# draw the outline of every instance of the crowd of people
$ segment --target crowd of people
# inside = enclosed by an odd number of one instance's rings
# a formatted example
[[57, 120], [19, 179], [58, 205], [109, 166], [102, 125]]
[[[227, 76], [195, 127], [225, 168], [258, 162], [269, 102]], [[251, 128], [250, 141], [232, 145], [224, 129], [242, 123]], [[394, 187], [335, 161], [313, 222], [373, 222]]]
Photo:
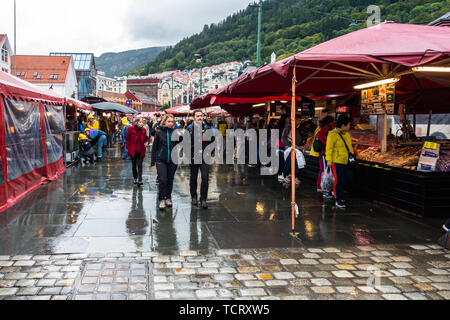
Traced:
[[[325, 115], [316, 126], [312, 119], [297, 117], [295, 124], [295, 145], [293, 147], [291, 119], [289, 115], [284, 115], [277, 119], [271, 119], [268, 123], [257, 114], [250, 118], [240, 117], [233, 122], [223, 117], [213, 120], [207, 118], [202, 111], [194, 111], [189, 119], [176, 121], [174, 115], [167, 115], [149, 120], [137, 118], [133, 121], [125, 116], [117, 122], [109, 122], [105, 128], [92, 115], [88, 116], [86, 123], [80, 124], [79, 135], [80, 157], [90, 162], [102, 161], [103, 148], [116, 139], [111, 136], [111, 132], [120, 137], [123, 160], [131, 160], [134, 183], [138, 188], [143, 185], [142, 172], [143, 162], [147, 153], [147, 148], [151, 145], [151, 165], [156, 167], [159, 190], [159, 208], [172, 207], [172, 197], [173, 181], [178, 167], [172, 160], [171, 154], [173, 149], [180, 141], [172, 140], [172, 132], [176, 129], [185, 129], [192, 137], [195, 127], [203, 134], [211, 127], [219, 130], [226, 146], [227, 129], [255, 129], [258, 135], [258, 129], [268, 129], [268, 139], [269, 153], [274, 152], [278, 155], [278, 181], [286, 187], [292, 183], [301, 185], [302, 171], [306, 165], [304, 153], [310, 150], [310, 155], [318, 158], [320, 169], [317, 179], [317, 192], [322, 193], [325, 199], [335, 199], [335, 205], [339, 208], [345, 208], [345, 202], [343, 198], [343, 187], [351, 182], [352, 171], [349, 159], [353, 153], [351, 139], [349, 133], [350, 119], [343, 114], [336, 120], [331, 116]], [[203, 141], [199, 150], [194, 150], [194, 139], [191, 140], [190, 189], [192, 204], [207, 209], [208, 188], [210, 165], [206, 164], [201, 155], [210, 142]], [[332, 190], [322, 190], [322, 175], [329, 167], [333, 174], [334, 182]], [[262, 166], [258, 155], [256, 164], [250, 164], [248, 156], [250, 147], [248, 137], [246, 137], [245, 149], [246, 163], [250, 166]], [[279, 139], [276, 141], [275, 150], [271, 150], [271, 138], [272, 130], [277, 130]], [[291, 153], [294, 152], [295, 180], [291, 176]], [[201, 163], [194, 161], [196, 153], [200, 154]], [[200, 191], [198, 194], [198, 173], [201, 177]], [[259, 143], [257, 147], [259, 155]]]

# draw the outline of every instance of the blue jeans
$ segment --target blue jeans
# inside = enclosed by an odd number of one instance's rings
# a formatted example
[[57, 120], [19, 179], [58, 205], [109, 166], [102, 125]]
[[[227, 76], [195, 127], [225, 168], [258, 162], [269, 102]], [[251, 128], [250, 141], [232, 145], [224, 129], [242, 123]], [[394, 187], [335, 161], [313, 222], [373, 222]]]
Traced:
[[107, 139], [108, 138], [104, 135], [102, 135], [99, 139], [97, 146], [97, 156], [98, 158], [102, 158], [102, 150], [103, 146], [105, 143]]
[[127, 148], [126, 147], [125, 145], [124, 150], [123, 157], [121, 157], [125, 160], [126, 159], [131, 159], [131, 157], [129, 157]]

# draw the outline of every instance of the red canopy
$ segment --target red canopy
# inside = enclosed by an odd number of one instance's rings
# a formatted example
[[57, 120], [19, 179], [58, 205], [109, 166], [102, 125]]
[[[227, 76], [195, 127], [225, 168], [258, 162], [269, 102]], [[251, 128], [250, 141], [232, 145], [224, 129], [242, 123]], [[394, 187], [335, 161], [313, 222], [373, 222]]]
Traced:
[[[376, 26], [353, 32], [329, 41], [275, 63], [264, 66], [250, 73], [243, 75], [228, 86], [196, 98], [191, 104], [193, 108], [206, 107], [211, 105], [211, 97], [216, 96], [223, 98], [228, 98], [227, 103], [231, 103], [235, 99], [235, 103], [239, 103], [240, 99], [250, 100], [254, 102], [259, 101], [265, 96], [272, 98], [276, 96], [290, 95], [294, 65], [296, 69], [296, 75], [297, 81], [296, 90], [299, 95], [336, 93], [340, 94], [354, 92], [354, 86], [358, 84], [395, 76], [402, 77], [397, 84], [398, 89], [405, 92], [414, 92], [438, 88], [449, 87], [449, 79], [441, 74], [412, 72], [411, 67], [425, 65], [448, 65], [450, 52], [450, 28], [415, 25], [387, 22]], [[212, 103], [216, 104], [222, 100], [216, 98]]]
[[67, 99], [52, 92], [40, 89], [30, 83], [6, 73], [0, 71], [0, 211], [14, 205], [17, 201], [49, 180], [54, 180], [66, 170], [63, 161], [63, 135], [65, 128], [65, 120], [62, 106]]
[[76, 99], [68, 97], [67, 99], [66, 97], [66, 103], [69, 105], [73, 105], [78, 108], [81, 109], [91, 111], [93, 111], [93, 109], [91, 105], [89, 104]]
[[189, 112], [190, 108], [189, 105], [181, 105], [171, 108], [167, 109], [164, 111], [168, 114], [171, 114], [177, 116], [181, 116], [185, 115]]
[[0, 71], [0, 92], [3, 96], [13, 98], [17, 100], [34, 101], [41, 101], [45, 103], [52, 104], [64, 104], [64, 97], [58, 95], [52, 92], [47, 91], [39, 88], [28, 82], [13, 76], [13, 75]]

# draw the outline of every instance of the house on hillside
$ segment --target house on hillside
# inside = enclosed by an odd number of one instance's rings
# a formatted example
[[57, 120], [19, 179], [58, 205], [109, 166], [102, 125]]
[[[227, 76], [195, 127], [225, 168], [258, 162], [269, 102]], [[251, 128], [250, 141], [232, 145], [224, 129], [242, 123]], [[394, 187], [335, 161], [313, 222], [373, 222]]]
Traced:
[[203, 92], [210, 92], [226, 86], [230, 83], [223, 77], [221, 78], [217, 77], [205, 83]]
[[46, 90], [52, 90], [60, 95], [69, 97], [78, 98], [77, 83], [77, 79], [76, 74], [71, 56], [46, 56], [24, 55], [17, 55], [17, 61], [15, 56], [12, 56], [11, 63], [13, 66], [16, 61], [16, 76], [37, 86]]
[[8, 38], [6, 34], [0, 34], [0, 47], [1, 53], [0, 66], [0, 70], [4, 72], [11, 73], [11, 57], [13, 54]]
[[[171, 78], [167, 78], [160, 81], [158, 88], [158, 100], [162, 106], [168, 103], [171, 103], [172, 95], [172, 80]], [[183, 89], [183, 84], [177, 81], [173, 81], [173, 98], [175, 98], [175, 96], [179, 95]]]

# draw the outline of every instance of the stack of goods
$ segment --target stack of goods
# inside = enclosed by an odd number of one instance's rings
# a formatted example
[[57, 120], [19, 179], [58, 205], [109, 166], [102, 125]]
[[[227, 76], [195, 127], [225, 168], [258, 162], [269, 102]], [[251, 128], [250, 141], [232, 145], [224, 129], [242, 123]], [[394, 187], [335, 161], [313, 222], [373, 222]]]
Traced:
[[412, 170], [416, 170], [419, 159], [419, 154], [421, 150], [421, 147], [411, 146], [395, 149], [385, 153], [381, 153], [377, 147], [371, 147], [357, 154], [358, 159], [365, 161], [374, 162], [394, 167], [398, 167]]
[[450, 150], [441, 150], [438, 162], [437, 161], [436, 171], [445, 172], [450, 172]]

